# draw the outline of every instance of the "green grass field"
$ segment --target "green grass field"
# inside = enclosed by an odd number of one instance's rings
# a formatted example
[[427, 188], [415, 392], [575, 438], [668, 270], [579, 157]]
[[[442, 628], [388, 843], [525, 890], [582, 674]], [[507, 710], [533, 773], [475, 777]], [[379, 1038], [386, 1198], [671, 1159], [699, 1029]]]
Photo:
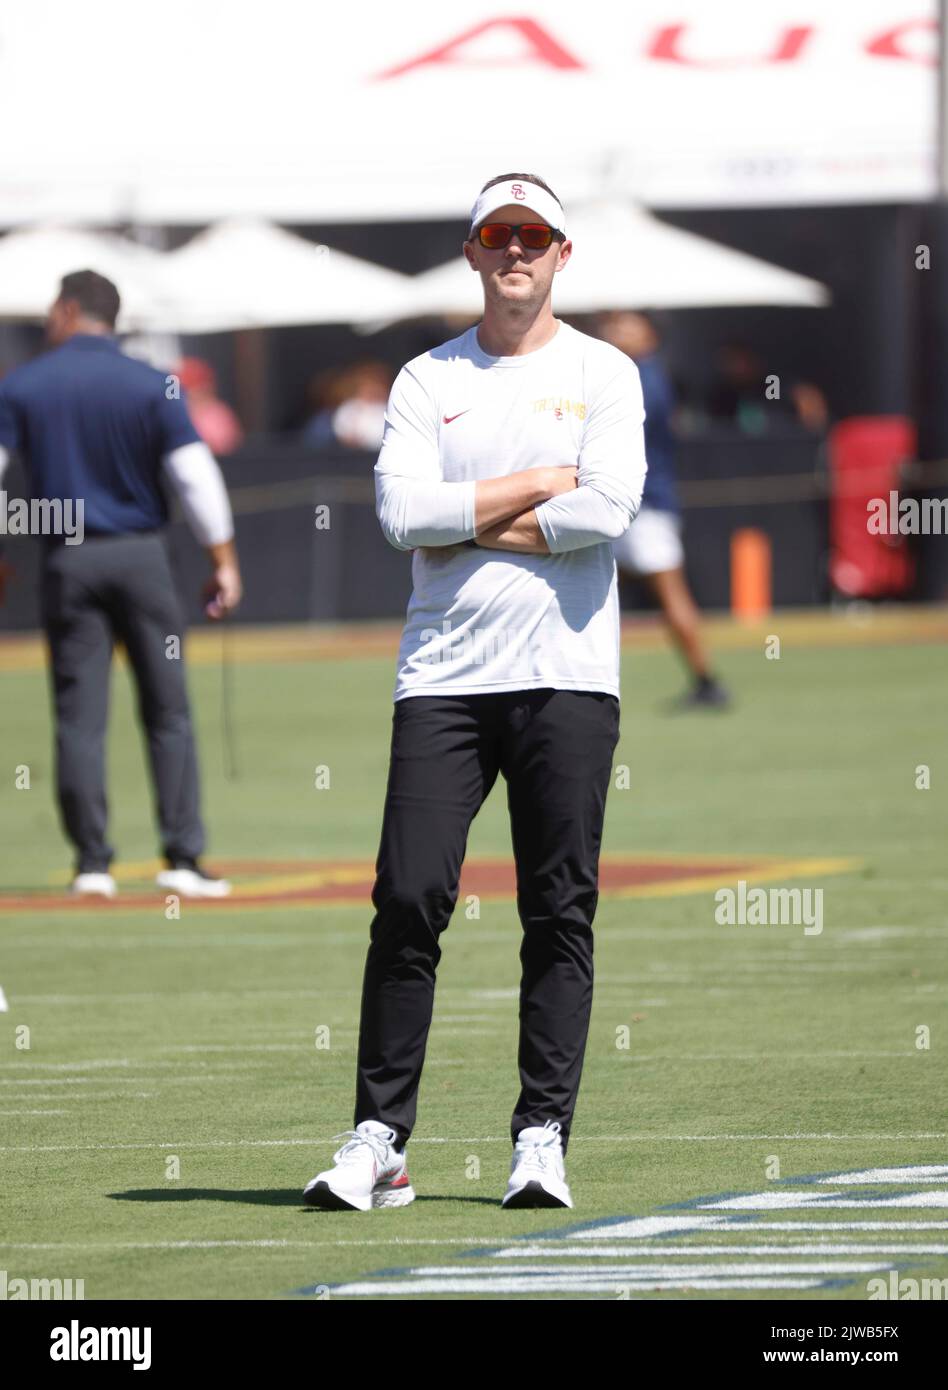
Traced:
[[[357, 1012], [371, 905], [184, 906], [180, 920], [166, 920], [164, 907], [0, 911], [0, 980], [10, 1006], [0, 1017], [0, 1265], [10, 1277], [83, 1278], [86, 1298], [246, 1298], [329, 1297], [765, 1299], [865, 1299], [871, 1277], [948, 1278], [946, 922], [948, 742], [945, 721], [948, 657], [942, 644], [867, 643], [857, 646], [784, 644], [779, 662], [755, 648], [723, 652], [719, 666], [740, 700], [734, 713], [674, 717], [660, 707], [681, 685], [675, 658], [663, 650], [624, 653], [622, 735], [615, 762], [629, 766], [631, 787], [610, 792], [604, 847], [608, 853], [851, 859], [848, 871], [778, 879], [779, 886], [823, 889], [823, 932], [806, 935], [801, 925], [718, 925], [713, 889], [601, 900], [596, 925], [596, 1002], [567, 1167], [576, 1210], [505, 1212], [499, 1206], [509, 1166], [508, 1120], [518, 1089], [516, 1062], [519, 925], [513, 901], [483, 901], [479, 921], [457, 911], [448, 932], [409, 1168], [418, 1199], [406, 1209], [368, 1213], [312, 1213], [299, 1200], [303, 1184], [330, 1160], [352, 1118]], [[239, 778], [225, 780], [219, 724], [220, 671], [192, 665], [210, 860], [374, 859], [386, 776], [394, 659], [241, 664], [234, 674]], [[49, 699], [40, 670], [4, 673], [0, 892], [63, 889], [71, 862], [52, 805]], [[113, 839], [122, 863], [154, 858], [150, 795], [126, 672], [115, 670], [109, 752]], [[501, 785], [473, 824], [469, 856], [507, 855], [510, 840]], [[839, 1175], [922, 1166], [934, 1171], [869, 1173], [857, 1182], [817, 1181]], [[329, 765], [331, 787], [314, 788], [315, 765]], [[706, 1205], [723, 1194], [746, 1199], [731, 1210]], [[16, 766], [30, 766], [30, 790], [15, 788]], [[919, 764], [931, 767], [931, 789], [915, 788]], [[315, 1047], [318, 1026], [329, 1025], [331, 1047]]]

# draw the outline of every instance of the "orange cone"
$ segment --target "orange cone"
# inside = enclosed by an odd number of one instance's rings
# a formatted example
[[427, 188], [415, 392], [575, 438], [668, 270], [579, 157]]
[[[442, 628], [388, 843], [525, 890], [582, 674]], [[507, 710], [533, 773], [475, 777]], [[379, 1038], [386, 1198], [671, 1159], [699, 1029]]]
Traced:
[[732, 533], [730, 551], [731, 611], [734, 616], [749, 620], [765, 616], [771, 612], [772, 576], [772, 555], [770, 537], [762, 531], [752, 528], [743, 528]]

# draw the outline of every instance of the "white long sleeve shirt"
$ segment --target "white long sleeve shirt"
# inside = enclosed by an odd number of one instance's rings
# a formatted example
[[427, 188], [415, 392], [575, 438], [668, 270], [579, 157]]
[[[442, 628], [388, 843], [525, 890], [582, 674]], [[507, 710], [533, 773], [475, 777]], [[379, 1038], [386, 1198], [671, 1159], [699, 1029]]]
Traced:
[[[477, 327], [406, 363], [394, 382], [386, 410], [383, 442], [375, 470], [377, 513], [385, 537], [397, 548], [413, 551], [413, 589], [399, 653], [395, 697], [543, 688], [603, 691], [619, 697], [619, 617], [616, 569], [610, 542], [625, 532], [639, 509], [646, 474], [643, 397], [636, 364], [618, 349], [560, 322], [555, 337], [535, 352], [509, 357], [486, 355], [477, 340]], [[450, 548], [474, 536], [475, 482], [535, 467], [578, 465], [578, 488], [541, 503], [534, 511], [551, 553], [535, 555], [475, 547]]]
[[202, 442], [194, 442], [179, 447], [163, 456], [161, 463], [164, 475], [178, 496], [186, 522], [199, 543], [206, 547], [233, 539], [234, 529], [232, 510], [220, 466], [207, 445]]

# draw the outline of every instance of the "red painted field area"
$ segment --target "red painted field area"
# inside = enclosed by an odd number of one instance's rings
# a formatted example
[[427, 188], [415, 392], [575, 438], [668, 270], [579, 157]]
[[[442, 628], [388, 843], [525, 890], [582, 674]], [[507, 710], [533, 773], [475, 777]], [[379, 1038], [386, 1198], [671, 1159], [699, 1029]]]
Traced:
[[[853, 860], [793, 860], [771, 856], [715, 857], [608, 855], [600, 862], [600, 893], [602, 898], [679, 895], [732, 885], [739, 879], [755, 882], [794, 878], [817, 869], [824, 873], [843, 872], [856, 866]], [[374, 878], [374, 862], [366, 860], [336, 861], [215, 860], [210, 868], [233, 883], [233, 893], [225, 899], [189, 902], [189, 909], [200, 906], [215, 910], [239, 907], [311, 905], [369, 907]], [[71, 898], [63, 888], [0, 893], [0, 912], [39, 912], [101, 909], [115, 911], [153, 909], [168, 896], [152, 884], [155, 865], [114, 866], [113, 872], [121, 887], [117, 899]], [[469, 859], [462, 871], [458, 900], [474, 895], [486, 899], [514, 899], [516, 889], [513, 861], [502, 858]]]

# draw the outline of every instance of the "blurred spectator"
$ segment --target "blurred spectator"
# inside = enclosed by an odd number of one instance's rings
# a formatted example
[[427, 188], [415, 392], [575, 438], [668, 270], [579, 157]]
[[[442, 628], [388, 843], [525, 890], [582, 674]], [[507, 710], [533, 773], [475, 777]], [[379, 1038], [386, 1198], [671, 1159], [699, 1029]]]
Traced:
[[791, 394], [799, 421], [808, 429], [818, 433], [823, 433], [828, 429], [830, 421], [830, 413], [827, 401], [821, 389], [810, 382], [797, 382], [791, 388]]
[[384, 362], [366, 359], [341, 369], [330, 369], [316, 375], [310, 383], [309, 393], [315, 410], [302, 432], [302, 441], [312, 447], [326, 447], [338, 444], [358, 450], [376, 451], [381, 447], [385, 411], [393, 377], [391, 369]]
[[214, 455], [221, 456], [231, 453], [240, 447], [244, 440], [244, 433], [236, 413], [217, 396], [216, 375], [211, 365], [203, 359], [187, 356], [179, 362], [175, 370], [180, 382], [194, 427]]
[[768, 402], [765, 396], [765, 370], [757, 354], [749, 347], [740, 343], [725, 343], [716, 352], [717, 373], [710, 390], [708, 402], [708, 411], [713, 420], [734, 425], [743, 433], [756, 434], [764, 432], [767, 427], [767, 406], [773, 403], [780, 412], [783, 402]]
[[829, 414], [825, 396], [814, 383], [802, 381], [788, 383], [781, 378], [778, 384], [771, 379], [780, 375], [767, 371], [759, 355], [744, 342], [723, 343], [717, 354], [717, 374], [708, 397], [708, 413], [714, 421], [729, 423], [745, 434], [763, 434], [775, 424], [783, 425], [793, 420], [809, 429], [822, 433], [828, 424]]
[[692, 687], [674, 703], [678, 709], [726, 707], [730, 702], [730, 694], [711, 669], [701, 632], [700, 615], [687, 582], [681, 532], [680, 506], [675, 485], [675, 442], [672, 425], [675, 402], [672, 384], [659, 353], [660, 337], [654, 321], [645, 313], [614, 311], [599, 315], [595, 322], [598, 335], [631, 357], [638, 367], [645, 409], [645, 447], [648, 470], [639, 512], [623, 536], [613, 542], [613, 552], [619, 569], [643, 580], [659, 604], [666, 625], [681, 654], [692, 680]]

